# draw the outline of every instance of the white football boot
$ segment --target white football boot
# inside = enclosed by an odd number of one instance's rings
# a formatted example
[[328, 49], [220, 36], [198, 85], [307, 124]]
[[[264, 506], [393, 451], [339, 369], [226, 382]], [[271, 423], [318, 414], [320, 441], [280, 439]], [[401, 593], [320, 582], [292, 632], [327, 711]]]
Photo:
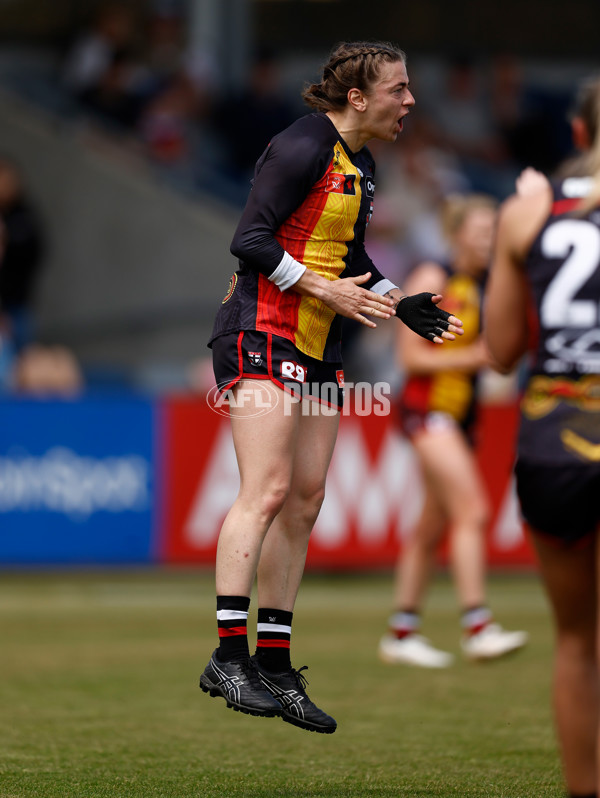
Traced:
[[381, 638], [378, 649], [379, 658], [384, 662], [390, 664], [405, 664], [427, 668], [443, 668], [448, 667], [454, 662], [453, 654], [434, 648], [428, 639], [419, 634], [411, 633], [402, 638], [398, 638], [391, 634], [386, 634]]
[[506, 631], [498, 623], [489, 623], [478, 632], [470, 636], [466, 635], [461, 638], [461, 646], [464, 656], [470, 660], [489, 660], [504, 656], [525, 646], [529, 638], [528, 632], [522, 631]]

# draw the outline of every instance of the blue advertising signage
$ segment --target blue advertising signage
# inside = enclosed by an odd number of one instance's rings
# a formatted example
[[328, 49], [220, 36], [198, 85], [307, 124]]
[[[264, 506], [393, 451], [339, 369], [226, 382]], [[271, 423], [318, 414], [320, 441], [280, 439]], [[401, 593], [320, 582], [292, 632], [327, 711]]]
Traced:
[[153, 403], [147, 400], [127, 397], [69, 400], [38, 400], [6, 399], [0, 400], [0, 565], [144, 563], [154, 559], [153, 529], [156, 514], [155, 411]]

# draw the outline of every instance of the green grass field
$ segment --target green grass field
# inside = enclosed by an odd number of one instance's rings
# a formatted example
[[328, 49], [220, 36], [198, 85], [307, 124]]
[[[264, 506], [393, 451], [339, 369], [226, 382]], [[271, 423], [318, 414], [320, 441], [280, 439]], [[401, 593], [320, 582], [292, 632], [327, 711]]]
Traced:
[[[530, 630], [530, 647], [513, 657], [483, 666], [457, 660], [453, 668], [439, 672], [383, 665], [376, 657], [376, 646], [390, 608], [391, 575], [306, 576], [295, 612], [293, 646], [295, 667], [308, 664], [309, 695], [339, 722], [334, 736], [309, 733], [275, 719], [254, 718], [226, 709], [224, 701], [200, 692], [197, 680], [216, 642], [213, 574], [185, 570], [129, 573], [4, 574], [0, 580], [0, 797], [56, 798], [189, 798], [193, 796], [261, 798], [358, 798], [392, 796], [493, 796], [497, 798], [560, 797], [563, 793], [549, 700], [552, 638], [546, 602], [536, 576], [491, 577], [489, 598], [499, 620], [506, 626]], [[458, 653], [458, 616], [451, 584], [440, 575], [428, 600], [424, 631], [440, 646]], [[256, 602], [252, 603], [249, 630], [253, 642]]]

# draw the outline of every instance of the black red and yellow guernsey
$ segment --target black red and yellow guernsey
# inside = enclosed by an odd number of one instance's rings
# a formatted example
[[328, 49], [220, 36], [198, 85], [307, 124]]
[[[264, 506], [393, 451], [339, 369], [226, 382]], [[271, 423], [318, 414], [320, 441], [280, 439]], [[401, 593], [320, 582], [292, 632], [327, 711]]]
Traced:
[[341, 318], [320, 300], [300, 295], [292, 289], [282, 291], [269, 279], [286, 254], [328, 280], [371, 272], [371, 279], [363, 286], [369, 288], [384, 280], [365, 251], [364, 238], [373, 207], [375, 163], [366, 146], [355, 154], [349, 149], [328, 117], [322, 113], [313, 113], [299, 119], [273, 139], [257, 163], [252, 188], [231, 245], [231, 252], [239, 258], [239, 269], [233, 276], [215, 322], [211, 339], [232, 332], [252, 329], [288, 338], [302, 353], [320, 360], [340, 362]]
[[[450, 415], [460, 424], [467, 426], [472, 421], [476, 399], [476, 374], [457, 370], [447, 369], [425, 375], [415, 374], [409, 375], [404, 384], [399, 401], [400, 409], [404, 408], [424, 413], [438, 412]], [[481, 327], [481, 307], [483, 283], [468, 274], [453, 271], [450, 266], [443, 266], [448, 278], [443, 289], [444, 299], [444, 309], [462, 319], [464, 327], [464, 335], [458, 337], [453, 343], [454, 349], [472, 345], [479, 336]], [[440, 351], [442, 355], [449, 350], [442, 347]]]

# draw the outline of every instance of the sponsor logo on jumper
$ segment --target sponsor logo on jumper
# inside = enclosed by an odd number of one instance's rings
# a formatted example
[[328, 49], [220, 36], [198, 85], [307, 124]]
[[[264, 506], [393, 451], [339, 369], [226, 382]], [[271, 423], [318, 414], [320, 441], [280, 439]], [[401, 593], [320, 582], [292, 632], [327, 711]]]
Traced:
[[375, 186], [374, 180], [369, 175], [365, 181], [365, 193], [368, 198], [373, 199], [374, 196]]
[[546, 343], [546, 349], [552, 359], [545, 362], [545, 369], [550, 373], [566, 372], [573, 368], [583, 373], [594, 374], [600, 373], [600, 330], [595, 328], [582, 333], [578, 330], [562, 330], [549, 337]]
[[260, 352], [256, 352], [248, 351], [247, 354], [249, 361], [255, 366], [260, 366], [262, 363], [262, 355]]
[[588, 177], [569, 177], [563, 181], [562, 186], [563, 195], [568, 198], [580, 198], [585, 197], [589, 194], [593, 184], [593, 179]]
[[337, 370], [336, 373], [336, 377], [339, 388], [343, 388], [345, 383], [344, 382], [344, 371], [342, 370]]
[[332, 172], [327, 177], [326, 188], [326, 192], [350, 195], [356, 195], [355, 184], [356, 175], [348, 175]]

